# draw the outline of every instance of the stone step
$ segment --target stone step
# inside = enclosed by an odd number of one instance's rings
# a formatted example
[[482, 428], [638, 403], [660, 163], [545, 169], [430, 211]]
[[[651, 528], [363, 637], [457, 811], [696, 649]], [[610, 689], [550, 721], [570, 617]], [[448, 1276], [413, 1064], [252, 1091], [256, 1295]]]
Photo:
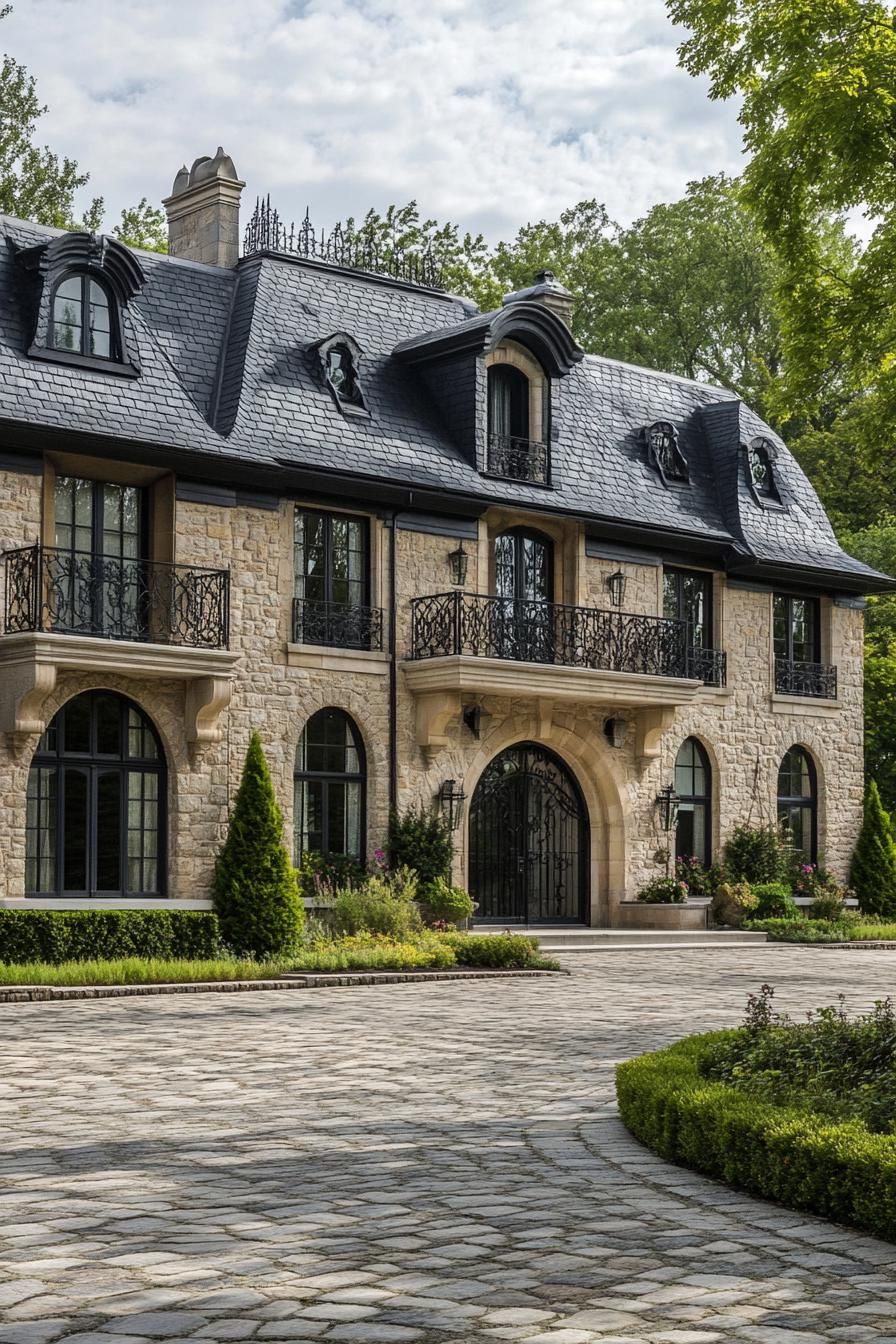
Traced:
[[[515, 926], [512, 931], [537, 938], [540, 949], [546, 953], [557, 952], [586, 952], [643, 948], [703, 947], [707, 948], [743, 944], [765, 943], [768, 937], [764, 932], [736, 930], [653, 930], [635, 929], [533, 926]], [[497, 925], [476, 927], [475, 932], [480, 933], [488, 932], [499, 933], [507, 931]]]

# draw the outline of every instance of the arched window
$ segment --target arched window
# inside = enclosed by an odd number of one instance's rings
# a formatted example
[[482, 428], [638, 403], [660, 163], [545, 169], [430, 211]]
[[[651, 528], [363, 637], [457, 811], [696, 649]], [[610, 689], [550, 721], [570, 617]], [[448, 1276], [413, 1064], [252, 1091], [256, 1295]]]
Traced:
[[55, 287], [51, 302], [51, 346], [56, 349], [83, 355], [109, 359], [116, 357], [117, 352], [113, 348], [113, 301], [106, 286], [87, 272], [68, 274]]
[[687, 738], [679, 750], [675, 764], [675, 789], [680, 798], [676, 834], [676, 857], [695, 858], [705, 865], [711, 863], [711, 769], [707, 753], [701, 744], [694, 738]]
[[29, 895], [134, 896], [163, 894], [165, 881], [164, 840], [166, 773], [162, 746], [150, 719], [132, 702], [108, 691], [92, 691], [73, 698], [57, 713], [43, 735], [32, 762], [27, 787], [26, 842], [26, 890]]
[[294, 781], [295, 852], [298, 863], [303, 852], [344, 855], [361, 860], [364, 853], [366, 765], [360, 736], [351, 718], [340, 709], [326, 708], [314, 714], [307, 722], [297, 748]]
[[772, 460], [772, 450], [767, 440], [761, 437], [755, 437], [747, 446], [747, 465], [749, 482], [760, 503], [779, 503], [780, 499], [776, 485]]
[[680, 447], [678, 429], [669, 421], [658, 421], [641, 430], [642, 440], [646, 443], [649, 457], [657, 469], [664, 484], [667, 484], [669, 480], [687, 482], [689, 478], [687, 461]]
[[786, 843], [795, 853], [803, 855], [807, 863], [815, 863], [817, 859], [817, 773], [814, 762], [806, 749], [794, 745], [787, 751], [780, 765], [778, 776], [777, 803], [778, 821]]
[[509, 364], [492, 364], [488, 371], [488, 430], [490, 439], [516, 439], [529, 441], [529, 403], [530, 389], [529, 380], [521, 370]]

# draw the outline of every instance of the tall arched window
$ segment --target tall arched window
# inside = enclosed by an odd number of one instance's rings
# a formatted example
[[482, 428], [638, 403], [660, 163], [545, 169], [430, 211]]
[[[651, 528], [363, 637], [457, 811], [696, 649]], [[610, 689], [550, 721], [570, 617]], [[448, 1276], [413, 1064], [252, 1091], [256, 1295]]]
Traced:
[[676, 857], [695, 858], [705, 865], [711, 863], [711, 769], [707, 753], [701, 744], [694, 738], [687, 738], [679, 750], [675, 764], [675, 789], [680, 798], [676, 834]]
[[297, 749], [294, 780], [295, 851], [298, 863], [303, 852], [344, 855], [361, 860], [364, 852], [366, 769], [362, 743], [357, 728], [349, 716], [339, 709], [325, 708], [314, 714], [307, 722]]
[[793, 746], [787, 751], [780, 765], [778, 776], [777, 801], [778, 821], [786, 843], [797, 853], [803, 855], [809, 864], [817, 861], [817, 773], [814, 762], [808, 752], [800, 746]]
[[56, 349], [89, 356], [111, 359], [118, 356], [113, 347], [113, 300], [105, 285], [87, 272], [71, 274], [63, 278], [54, 289], [51, 304], [50, 344]]
[[57, 713], [41, 738], [28, 776], [26, 824], [26, 890], [29, 895], [132, 896], [163, 894], [165, 882], [164, 841], [166, 774], [162, 745], [149, 718], [133, 702], [108, 691], [92, 691], [73, 698]]
[[494, 364], [488, 370], [488, 428], [490, 438], [529, 440], [529, 380], [521, 370], [509, 364]]

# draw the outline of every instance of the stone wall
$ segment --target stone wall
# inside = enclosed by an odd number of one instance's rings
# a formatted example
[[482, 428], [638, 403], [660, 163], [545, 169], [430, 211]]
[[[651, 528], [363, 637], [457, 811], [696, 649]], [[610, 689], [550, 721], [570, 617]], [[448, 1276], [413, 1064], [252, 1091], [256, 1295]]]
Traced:
[[[665, 839], [656, 829], [654, 798], [672, 777], [676, 752], [687, 735], [699, 737], [713, 762], [713, 839], [716, 852], [738, 822], [764, 823], [774, 819], [777, 767], [786, 749], [797, 742], [811, 751], [819, 770], [819, 846], [828, 865], [844, 878], [862, 813], [862, 613], [824, 601], [825, 657], [839, 666], [840, 699], [835, 706], [772, 696], [771, 594], [728, 587], [717, 574], [716, 645], [728, 651], [728, 689], [704, 689], [690, 706], [678, 710], [662, 738], [659, 755], [642, 767], [636, 752], [635, 706], [537, 705], [521, 681], [520, 695], [484, 698], [481, 737], [476, 739], [456, 713], [446, 728], [448, 747], [426, 755], [417, 744], [416, 705], [402, 670], [410, 646], [412, 598], [451, 590], [448, 557], [458, 538], [399, 528], [395, 532], [397, 625], [397, 780], [399, 804], [431, 801], [445, 778], [460, 779], [469, 800], [486, 765], [502, 748], [527, 739], [543, 742], [570, 765], [590, 811], [592, 920], [607, 923], [619, 901], [658, 871], [653, 856]], [[174, 532], [177, 563], [231, 568], [231, 648], [241, 656], [221, 742], [190, 749], [186, 740], [184, 682], [142, 680], [129, 675], [63, 674], [44, 706], [48, 719], [71, 695], [101, 685], [128, 694], [152, 716], [165, 744], [169, 767], [169, 895], [188, 898], [205, 897], [252, 729], [261, 732], [288, 834], [292, 832], [293, 768], [298, 739], [308, 717], [321, 706], [338, 706], [354, 716], [367, 755], [367, 849], [383, 842], [389, 809], [389, 665], [386, 656], [296, 647], [291, 644], [293, 502], [282, 502], [276, 510], [177, 502]], [[0, 748], [3, 889], [6, 896], [22, 896], [24, 855], [25, 784], [37, 737]], [[559, 550], [558, 598], [608, 608], [606, 579], [620, 564], [586, 555], [582, 527], [544, 518], [532, 521], [555, 536]], [[41, 526], [41, 477], [0, 472], [0, 538], [6, 548], [35, 541]], [[468, 540], [468, 592], [489, 592], [490, 534], [510, 521], [527, 522], [504, 511], [481, 520], [479, 545]], [[626, 610], [657, 616], [661, 610], [661, 569], [627, 564]], [[389, 611], [390, 519], [371, 519], [373, 565], [372, 604]], [[609, 714], [627, 720], [623, 746], [613, 748], [603, 730]], [[457, 831], [456, 877], [466, 879], [464, 828]]]

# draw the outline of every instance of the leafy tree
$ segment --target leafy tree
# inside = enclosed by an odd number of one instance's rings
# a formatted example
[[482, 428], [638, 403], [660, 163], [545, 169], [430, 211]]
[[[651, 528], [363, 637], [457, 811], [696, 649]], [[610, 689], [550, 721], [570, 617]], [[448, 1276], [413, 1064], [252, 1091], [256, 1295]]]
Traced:
[[[867, 777], [877, 781], [883, 803], [888, 811], [896, 811], [896, 593], [869, 597], [865, 625], [865, 764]], [[896, 573], [896, 515], [886, 515], [875, 525], [843, 537], [844, 543], [850, 552], [874, 567], [889, 573]]]
[[251, 738], [224, 845], [217, 860], [214, 879], [214, 901], [225, 942], [235, 951], [262, 957], [285, 952], [299, 940], [304, 920], [304, 909], [298, 893], [296, 875], [283, 841], [283, 823], [260, 738], [256, 731]]
[[[37, 123], [47, 110], [38, 98], [35, 80], [22, 65], [8, 55], [4, 55], [0, 67], [0, 212], [62, 228], [73, 228], [74, 196], [89, 180], [89, 174], [79, 172], [77, 161], [55, 155], [49, 148], [36, 145], [34, 139]], [[102, 199], [96, 198], [83, 219], [83, 227], [97, 228], [102, 216]], [[11, 5], [0, 8], [0, 21], [11, 12]]]
[[[865, 485], [877, 481], [880, 504], [896, 486], [896, 46], [896, 9], [873, 0], [668, 0], [671, 17], [691, 31], [679, 50], [681, 63], [690, 73], [709, 76], [711, 98], [740, 97], [745, 146], [752, 156], [744, 175], [745, 197], [779, 258], [782, 335], [790, 409], [833, 437], [808, 448], [835, 458], [838, 492], [850, 474], [843, 459], [844, 449], [855, 458], [851, 476], [859, 481], [861, 504], [850, 512], [854, 527], [873, 521], [873, 498]], [[873, 235], [864, 251], [845, 248], [833, 259], [825, 247], [826, 231], [847, 212], [861, 210], [873, 223]], [[832, 430], [835, 417], [849, 407], [847, 423]]]
[[896, 915], [896, 848], [889, 815], [882, 806], [876, 782], [872, 779], [866, 788], [863, 822], [853, 858], [850, 880], [858, 898], [861, 910], [866, 913], [890, 916]]
[[149, 205], [147, 198], [142, 197], [137, 207], [121, 210], [121, 223], [114, 226], [112, 232], [122, 242], [129, 246], [159, 253], [168, 253], [167, 223], [164, 211]]

